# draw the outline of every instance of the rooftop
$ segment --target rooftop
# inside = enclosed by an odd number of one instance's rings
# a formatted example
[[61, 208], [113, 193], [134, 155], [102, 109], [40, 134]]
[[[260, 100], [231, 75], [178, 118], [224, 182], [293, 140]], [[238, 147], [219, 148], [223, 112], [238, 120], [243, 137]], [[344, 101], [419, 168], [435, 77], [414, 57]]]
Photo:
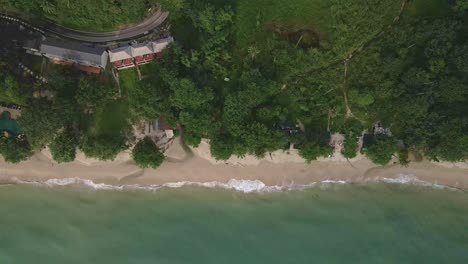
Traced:
[[51, 57], [64, 60], [70, 60], [85, 64], [92, 65], [98, 65], [104, 68], [106, 64], [106, 60], [103, 60], [103, 56], [105, 52], [104, 48], [89, 47], [81, 44], [68, 42], [60, 42], [52, 40], [46, 40], [41, 44], [40, 49], [41, 53], [42, 53], [48, 57]]
[[173, 42], [173, 38], [171, 37], [166, 38], [151, 42], [135, 44], [131, 46], [126, 46], [113, 49], [109, 51], [109, 55], [111, 63], [127, 59], [161, 52], [166, 46]]
[[132, 53], [133, 57], [136, 57], [154, 53], [151, 43], [145, 44], [147, 43], [141, 43], [143, 44], [133, 45], [132, 48]]
[[132, 58], [132, 50], [131, 46], [124, 46], [126, 47], [122, 47], [114, 49], [109, 51], [109, 55], [110, 61], [111, 62], [119, 61]]
[[173, 37], [169, 37], [167, 38], [155, 41], [152, 42], [153, 48], [154, 53], [156, 53], [160, 52], [167, 46], [172, 42], [174, 41]]

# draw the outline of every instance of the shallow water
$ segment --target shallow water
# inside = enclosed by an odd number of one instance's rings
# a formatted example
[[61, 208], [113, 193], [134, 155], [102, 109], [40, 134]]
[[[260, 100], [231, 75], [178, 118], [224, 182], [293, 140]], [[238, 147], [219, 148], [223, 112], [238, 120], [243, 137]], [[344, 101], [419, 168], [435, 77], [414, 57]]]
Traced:
[[96, 190], [78, 186], [56, 187], [51, 188], [25, 185], [0, 186], [0, 263], [237, 263], [468, 263], [468, 196], [466, 192], [407, 185], [380, 183], [370, 183], [365, 185], [326, 184], [305, 190], [270, 193], [245, 193], [226, 190], [190, 187], [152, 191], [134, 190], [119, 191], [113, 190]]

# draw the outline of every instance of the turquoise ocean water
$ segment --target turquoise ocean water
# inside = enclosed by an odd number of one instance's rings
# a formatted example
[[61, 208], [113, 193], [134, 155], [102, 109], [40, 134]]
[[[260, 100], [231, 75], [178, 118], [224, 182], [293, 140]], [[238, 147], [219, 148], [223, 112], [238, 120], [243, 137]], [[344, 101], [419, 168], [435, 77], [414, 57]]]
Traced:
[[376, 183], [362, 185], [328, 185], [301, 190], [271, 193], [245, 193], [226, 190], [197, 187], [188, 187], [153, 191], [133, 190], [122, 191], [110, 190], [95, 190], [85, 187], [73, 186], [52, 188], [24, 185], [9, 185], [0, 187], [0, 263], [97, 263], [204, 263], [433, 263], [468, 263], [468, 196], [466, 192], [407, 185]]

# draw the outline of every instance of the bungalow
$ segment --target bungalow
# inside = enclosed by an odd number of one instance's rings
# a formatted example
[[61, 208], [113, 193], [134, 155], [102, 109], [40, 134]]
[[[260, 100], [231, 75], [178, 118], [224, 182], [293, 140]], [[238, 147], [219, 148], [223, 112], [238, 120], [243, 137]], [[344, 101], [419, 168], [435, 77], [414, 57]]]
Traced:
[[128, 47], [123, 47], [115, 49], [109, 51], [109, 55], [110, 61], [115, 69], [124, 69], [134, 67], [133, 59], [132, 54], [132, 50], [131, 46], [126, 46]]
[[100, 73], [106, 67], [108, 59], [108, 53], [102, 48], [90, 47], [76, 43], [65, 42], [61, 42], [50, 40], [45, 40], [40, 46], [39, 53], [50, 59], [53, 63], [69, 65], [70, 64], [77, 64], [81, 70], [91, 73]]
[[140, 43], [142, 44], [133, 45], [132, 48], [132, 55], [136, 64], [143, 64], [147, 63], [151, 61], [155, 58], [154, 51], [153, 52], [152, 44], [150, 43], [144, 44], [146, 43]]
[[137, 65], [145, 64], [150, 62], [156, 58], [160, 58], [162, 52], [166, 46], [173, 42], [173, 38], [171, 37], [160, 39], [160, 40], [144, 43], [134, 44], [130, 46], [122, 47], [114, 49], [109, 51], [109, 55], [110, 61], [115, 69], [119, 70], [133, 67]]

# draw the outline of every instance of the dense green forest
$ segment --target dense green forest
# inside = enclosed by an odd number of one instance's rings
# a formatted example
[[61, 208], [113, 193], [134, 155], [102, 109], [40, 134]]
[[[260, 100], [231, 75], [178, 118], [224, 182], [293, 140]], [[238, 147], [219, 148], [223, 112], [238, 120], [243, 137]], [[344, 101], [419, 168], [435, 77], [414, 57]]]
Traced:
[[59, 24], [68, 27], [81, 30], [98, 31], [107, 31], [114, 30], [121, 26], [142, 21], [145, 17], [149, 15], [149, 9], [154, 10], [157, 5], [158, 0], [0, 0], [0, 10], [11, 12], [25, 16], [33, 16], [41, 18], [46, 18]]
[[[291, 1], [269, 0], [162, 0], [162, 7], [170, 12], [171, 31], [176, 41], [164, 53], [163, 58], [141, 68], [145, 79], [139, 81], [132, 70], [121, 71], [121, 94], [109, 76], [82, 76], [71, 69], [63, 68], [49, 74], [49, 83], [29, 88], [4, 71], [0, 99], [25, 106], [19, 123], [26, 133], [30, 147], [11, 151], [27, 150], [27, 155], [11, 155], [18, 161], [30, 155], [31, 151], [49, 145], [55, 160], [62, 162], [73, 160], [76, 148], [83, 150], [87, 156], [110, 160], [134, 142], [131, 133], [131, 125], [140, 121], [153, 120], [163, 115], [169, 124], [182, 129], [187, 145], [197, 146], [203, 138], [209, 138], [213, 157], [222, 160], [234, 155], [241, 156], [252, 154], [260, 157], [273, 150], [288, 148], [290, 143], [294, 143], [303, 157], [308, 161], [333, 153], [329, 145], [330, 133], [338, 132], [345, 135], [344, 157], [352, 158], [356, 155], [357, 139], [365, 128], [371, 131], [374, 123], [379, 121], [392, 131], [391, 135], [380, 134], [372, 136], [366, 154], [374, 163], [387, 164], [395, 153], [404, 165], [410, 156], [419, 159], [422, 155], [433, 160], [459, 161], [468, 159], [468, 18], [466, 1], [424, 0], [401, 1], [397, 0], [297, 0]], [[141, 142], [134, 155], [142, 167], [154, 167], [160, 164], [160, 154], [142, 155], [155, 147], [148, 142]], [[34, 88], [56, 91], [54, 100], [34, 99], [29, 95]], [[304, 131], [295, 128], [298, 123], [305, 127]]]
[[[455, 6], [444, 0], [423, 1], [415, 0], [406, 4], [400, 19], [396, 19], [402, 6], [402, 1], [288, 1], [240, 1], [228, 5], [214, 0], [210, 6], [196, 1], [169, 7], [179, 15], [171, 16], [175, 36], [179, 41], [166, 55], [163, 63], [155, 65], [155, 78], [159, 78], [159, 93], [168, 94], [171, 101], [171, 111], [164, 107], [165, 115], [173, 117], [173, 123], [182, 123], [188, 135], [187, 143], [197, 145], [201, 137], [210, 137], [214, 156], [222, 160], [232, 155], [256, 154], [260, 156], [269, 151], [285, 147], [289, 141], [301, 146], [300, 152], [308, 161], [330, 153], [328, 142], [328, 131], [346, 133], [348, 140], [346, 155], [352, 158], [355, 145], [353, 139], [376, 121], [381, 121], [392, 130], [394, 136], [376, 139], [368, 154], [375, 162], [383, 164], [389, 161], [393, 153], [399, 152], [402, 162], [406, 162], [408, 149], [417, 156], [422, 152], [430, 159], [461, 160], [468, 158], [468, 126], [467, 79], [468, 51], [466, 2], [460, 1]], [[305, 133], [288, 134], [281, 128], [294, 125], [299, 121], [305, 125]]]

